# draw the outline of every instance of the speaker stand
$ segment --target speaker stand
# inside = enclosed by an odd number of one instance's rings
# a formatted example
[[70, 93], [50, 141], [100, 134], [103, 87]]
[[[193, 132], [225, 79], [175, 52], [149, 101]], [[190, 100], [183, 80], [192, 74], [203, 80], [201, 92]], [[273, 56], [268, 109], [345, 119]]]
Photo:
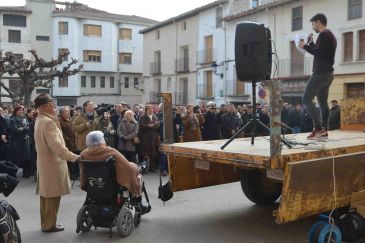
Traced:
[[[258, 125], [270, 132], [270, 128], [268, 127], [259, 120], [257, 118], [256, 99], [256, 93], [257, 81], [252, 81], [252, 86], [253, 108], [252, 119], [249, 120], [247, 124], [246, 124], [229, 139], [225, 144], [221, 146], [221, 150], [222, 150], [227, 146], [239, 135], [250, 125], [252, 125], [251, 134], [251, 145], [254, 145], [254, 143], [256, 135], [256, 125]], [[292, 146], [286, 141], [282, 138], [281, 137], [281, 142], [287, 146], [288, 148], [292, 148]]]

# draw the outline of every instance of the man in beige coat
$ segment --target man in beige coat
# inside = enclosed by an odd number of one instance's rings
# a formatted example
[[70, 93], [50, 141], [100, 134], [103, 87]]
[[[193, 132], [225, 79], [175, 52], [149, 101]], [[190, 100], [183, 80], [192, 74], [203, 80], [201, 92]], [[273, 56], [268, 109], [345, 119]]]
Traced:
[[56, 112], [53, 99], [47, 94], [40, 94], [34, 101], [35, 107], [39, 109], [39, 115], [35, 124], [35, 133], [34, 137], [37, 153], [37, 183], [36, 192], [40, 197], [41, 230], [44, 232], [56, 232], [64, 230], [63, 226], [56, 225], [57, 217], [61, 196], [64, 195], [70, 194], [70, 186], [69, 173], [66, 161], [76, 161], [79, 157], [79, 156], [71, 152], [66, 148], [60, 125], [56, 116]]

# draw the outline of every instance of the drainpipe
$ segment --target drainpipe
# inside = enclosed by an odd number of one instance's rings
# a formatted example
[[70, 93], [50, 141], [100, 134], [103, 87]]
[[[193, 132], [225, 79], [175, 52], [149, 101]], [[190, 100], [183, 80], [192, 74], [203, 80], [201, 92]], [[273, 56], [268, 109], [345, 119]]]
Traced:
[[120, 72], [119, 57], [119, 49], [120, 45], [119, 34], [119, 29], [118, 22], [115, 22], [117, 29], [117, 56], [116, 54], [117, 58], [117, 72], [119, 88], [119, 95], [122, 96], [121, 92], [122, 90], [122, 81]]
[[[225, 21], [222, 21], [224, 34], [224, 53], [223, 70], [223, 100], [225, 104], [226, 102], [226, 83], [226, 64], [227, 56], [226, 52], [227, 48], [227, 43], [226, 38], [227, 40], [226, 29], [226, 25]], [[224, 6], [220, 3], [219, 2], [219, 6], [222, 7], [223, 13], [223, 19], [225, 15], [226, 17], [226, 10]]]
[[[176, 28], [175, 33], [176, 31], [175, 36], [175, 69], [177, 69], [177, 65], [178, 51], [178, 22], [177, 24], [175, 20], [173, 20], [173, 21], [175, 25], [175, 30]], [[175, 102], [174, 102], [176, 105], [176, 97], [178, 94], [177, 95], [178, 79], [177, 81], [178, 77], [177, 70], [175, 70], [175, 96], [174, 94]]]

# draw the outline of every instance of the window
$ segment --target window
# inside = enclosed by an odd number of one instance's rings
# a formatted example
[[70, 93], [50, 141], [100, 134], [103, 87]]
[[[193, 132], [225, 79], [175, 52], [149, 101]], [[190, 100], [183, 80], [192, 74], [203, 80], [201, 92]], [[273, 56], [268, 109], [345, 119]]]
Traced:
[[347, 85], [346, 83], [347, 91], [347, 98], [364, 98], [365, 96], [365, 84], [363, 83], [348, 83]]
[[[66, 48], [59, 48], [58, 51], [58, 55], [61, 56], [67, 54], [65, 53], [69, 53], [69, 50]], [[68, 61], [68, 55], [63, 57], [63, 61]]]
[[100, 79], [100, 88], [105, 88], [105, 76], [101, 76]]
[[119, 56], [119, 64], [132, 64], [132, 53], [120, 53]]
[[120, 30], [119, 28], [119, 39], [124, 40], [131, 40], [132, 38], [132, 29], [125, 28], [121, 28]]
[[21, 31], [19, 30], [8, 30], [8, 42], [11, 43], [21, 43]]
[[223, 25], [223, 9], [222, 7], [218, 7], [216, 10], [216, 28], [221, 28]]
[[86, 76], [81, 76], [81, 86], [82, 88], [86, 88]]
[[22, 60], [23, 58], [23, 54], [13, 54], [16, 60]]
[[37, 35], [36, 38], [37, 41], [49, 41], [50, 39], [50, 37], [48, 36], [41, 36]]
[[115, 83], [114, 82], [114, 77], [110, 77], [110, 88], [114, 88]]
[[58, 98], [57, 101], [57, 106], [67, 106], [76, 105], [77, 103], [77, 99], [75, 98], [61, 98], [63, 99]]
[[297, 49], [294, 41], [291, 41], [290, 44], [290, 75], [294, 77], [303, 76], [304, 74], [304, 64], [305, 62], [304, 55]]
[[85, 50], [83, 52], [83, 58], [84, 62], [101, 62], [101, 51]]
[[302, 30], [303, 26], [303, 7], [301, 6], [292, 9], [292, 31]]
[[129, 77], [125, 77], [125, 87], [126, 89], [129, 88]]
[[135, 77], [134, 80], [134, 88], [137, 89], [139, 88], [139, 81], [137, 77]]
[[96, 77], [95, 76], [91, 76], [91, 88], [95, 88], [96, 86]]
[[365, 30], [360, 30], [358, 34], [359, 38], [359, 54], [358, 59], [361, 60], [365, 60]]
[[160, 38], [160, 30], [157, 30], [156, 33], [156, 40], [159, 40]]
[[187, 22], [185, 21], [183, 21], [181, 25], [182, 27], [182, 29], [183, 31], [187, 29]]
[[353, 60], [353, 32], [346, 32], [348, 33], [344, 33], [343, 36], [344, 44], [343, 42], [344, 47], [343, 60], [345, 62], [352, 62]]
[[259, 5], [259, 0], [251, 0], [251, 8], [257, 8]]
[[362, 0], [348, 0], [348, 20], [359, 19], [357, 18], [362, 18]]
[[39, 88], [41, 89], [36, 89], [36, 94], [40, 94], [45, 93], [49, 94], [50, 93], [50, 89]]
[[67, 34], [68, 34], [68, 22], [58, 22], [59, 32], [60, 35]]
[[66, 76], [64, 77], [59, 77], [59, 87], [68, 87], [68, 77]]
[[26, 16], [19, 15], [5, 14], [3, 16], [3, 25], [6, 26], [13, 26], [22, 27], [26, 27]]
[[84, 36], [102, 36], [102, 26], [98, 25], [96, 25], [84, 24]]

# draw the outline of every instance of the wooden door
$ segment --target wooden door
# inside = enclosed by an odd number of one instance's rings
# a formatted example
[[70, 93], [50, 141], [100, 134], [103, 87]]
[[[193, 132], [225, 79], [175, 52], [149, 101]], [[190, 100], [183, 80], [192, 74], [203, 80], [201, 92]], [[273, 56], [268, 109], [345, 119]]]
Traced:
[[206, 97], [213, 97], [213, 80], [212, 71], [207, 71], [207, 84], [206, 89], [207, 87]]
[[244, 95], [245, 91], [245, 87], [244, 82], [237, 80], [236, 81], [236, 95]]
[[213, 62], [213, 37], [211, 34], [210, 36], [206, 36], [205, 39], [205, 47], [206, 51], [205, 56], [205, 63], [209, 63]]

